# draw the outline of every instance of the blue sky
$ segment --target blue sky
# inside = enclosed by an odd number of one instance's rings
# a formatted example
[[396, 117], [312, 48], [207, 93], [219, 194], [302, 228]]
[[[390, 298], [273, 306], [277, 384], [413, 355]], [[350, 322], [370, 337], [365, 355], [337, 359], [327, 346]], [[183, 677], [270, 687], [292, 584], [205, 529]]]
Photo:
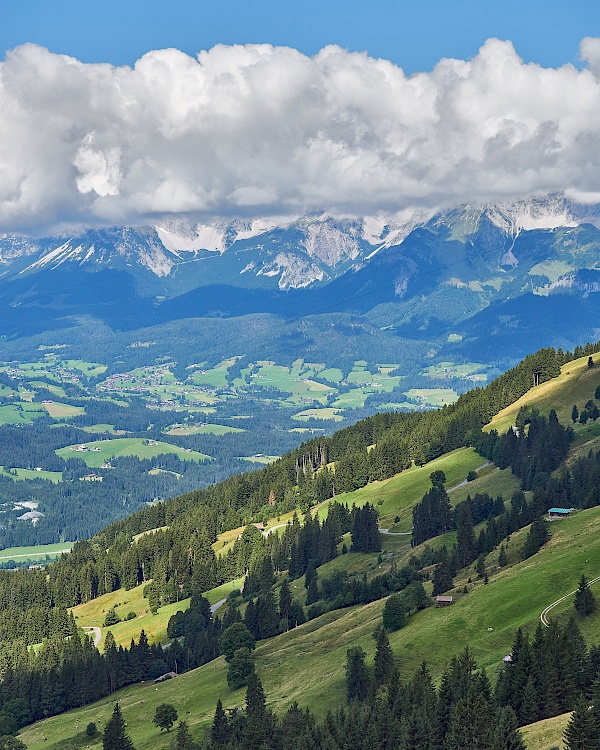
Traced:
[[26, 42], [35, 42], [54, 52], [68, 54], [86, 62], [108, 62], [118, 65], [131, 64], [148, 50], [175, 47], [191, 55], [218, 44], [268, 43], [293, 47], [310, 56], [326, 45], [334, 43], [353, 51], [367, 51], [371, 56], [386, 58], [403, 67], [407, 73], [431, 69], [441, 57], [472, 58], [487, 37], [510, 38], [525, 61], [535, 61], [546, 67], [556, 67], [567, 62], [578, 64], [578, 43], [584, 36], [600, 36], [600, 3], [596, 0], [507, 0], [498, 3], [485, 0], [361, 0], [203, 0], [63, 0], [4, 0], [0, 28], [0, 50], [7, 50]]

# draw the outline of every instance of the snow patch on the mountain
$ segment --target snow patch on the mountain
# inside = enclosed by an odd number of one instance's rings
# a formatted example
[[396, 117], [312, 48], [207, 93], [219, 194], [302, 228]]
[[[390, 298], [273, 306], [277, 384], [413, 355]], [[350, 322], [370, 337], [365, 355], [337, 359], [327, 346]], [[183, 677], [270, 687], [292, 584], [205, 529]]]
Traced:
[[278, 225], [269, 219], [262, 219], [258, 218], [246, 223], [238, 229], [236, 240], [247, 240], [272, 230]]
[[362, 225], [362, 236], [365, 241], [372, 245], [377, 245], [383, 242], [384, 231], [388, 225], [388, 218], [381, 216], [368, 216], [363, 218]]
[[563, 195], [549, 195], [543, 197], [520, 200], [509, 204], [495, 204], [487, 207], [486, 212], [493, 224], [507, 234], [513, 234], [523, 230], [527, 231], [538, 230], [551, 230], [561, 227], [576, 227], [579, 222], [576, 217], [572, 205]]
[[70, 244], [71, 240], [67, 240], [67, 241], [48, 253], [47, 253], [40, 258], [21, 272], [22, 273], [31, 270], [39, 270], [39, 269], [49, 265], [56, 267], [69, 258], [77, 254], [78, 248], [73, 249]]
[[278, 285], [280, 289], [285, 290], [292, 288], [296, 289], [308, 286], [315, 281], [322, 281], [325, 275], [323, 271], [317, 266], [302, 258], [291, 254], [281, 252], [272, 261], [262, 267], [256, 274], [270, 277], [280, 275]]
[[223, 253], [236, 241], [251, 239], [272, 229], [277, 225], [272, 220], [259, 218], [252, 220], [236, 220], [229, 222], [218, 222], [214, 224], [199, 224], [191, 225], [183, 221], [171, 220], [155, 227], [156, 232], [165, 248], [172, 253], [206, 251]]
[[225, 248], [223, 243], [224, 233], [224, 227], [214, 226], [198, 225], [194, 233], [185, 233], [182, 231], [176, 231], [163, 226], [155, 226], [156, 232], [166, 250], [178, 255], [181, 252], [194, 252], [200, 250], [214, 251], [223, 252]]
[[330, 267], [335, 267], [340, 261], [353, 260], [359, 256], [359, 249], [355, 227], [351, 227], [346, 231], [329, 220], [323, 223], [317, 222], [309, 224], [306, 230], [304, 245], [309, 256], [317, 258]]

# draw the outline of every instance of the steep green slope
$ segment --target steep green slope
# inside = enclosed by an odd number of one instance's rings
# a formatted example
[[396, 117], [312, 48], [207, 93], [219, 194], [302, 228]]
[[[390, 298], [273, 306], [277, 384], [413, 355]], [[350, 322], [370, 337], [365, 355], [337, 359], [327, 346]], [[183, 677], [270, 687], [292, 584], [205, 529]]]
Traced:
[[[533, 388], [526, 393], [509, 406], [501, 410], [490, 422], [487, 429], [495, 429], [501, 433], [506, 431], [515, 422], [519, 409], [523, 406], [536, 406], [542, 414], [547, 414], [553, 407], [556, 411], [559, 421], [564, 424], [571, 424], [571, 412], [573, 405], [577, 404], [580, 410], [588, 400], [594, 398], [595, 389], [600, 383], [600, 357], [596, 356], [597, 364], [593, 367], [588, 367], [588, 355], [562, 365], [560, 375]], [[587, 437], [589, 430], [584, 432], [584, 426], [576, 424], [575, 429], [577, 434], [581, 430]]]
[[[552, 525], [553, 539], [536, 555], [524, 562], [517, 562], [528, 529], [514, 533], [506, 545], [510, 566], [490, 574], [489, 583], [467, 581], [475, 577], [472, 567], [456, 576], [453, 607], [441, 609], [428, 608], [409, 618], [406, 626], [389, 637], [405, 677], [426, 657], [434, 677], [438, 677], [451, 656], [468, 644], [480, 664], [493, 673], [502, 667], [502, 657], [510, 650], [516, 627], [535, 628], [542, 609], [574, 589], [583, 571], [590, 580], [600, 573], [600, 548], [594, 543], [600, 530], [600, 508], [592, 508]], [[310, 707], [318, 715], [345, 702], [344, 666], [348, 646], [360, 645], [372, 661], [375, 645], [371, 632], [380, 621], [385, 599], [364, 606], [333, 611], [280, 636], [261, 642], [257, 650], [257, 668], [270, 701], [277, 710], [283, 710], [294, 700]], [[226, 666], [221, 658], [161, 686], [127, 688], [119, 694], [137, 749], [160, 747], [159, 735], [149, 723], [157, 703], [172, 702], [200, 737], [200, 730], [210, 721], [217, 696], [221, 695], [226, 706], [242, 705], [245, 691], [230, 692], [226, 686]], [[382, 511], [383, 527], [400, 515], [398, 528], [406, 532], [410, 527], [410, 510], [429, 485], [429, 474], [438, 468], [446, 472], [448, 488], [461, 483], [467, 473], [485, 462], [471, 449], [462, 448], [383, 482], [372, 483], [355, 492], [335, 497], [359, 505], [369, 501]], [[521, 402], [545, 412], [556, 406], [562, 422], [569, 422], [573, 402], [581, 407], [593, 396], [600, 370], [588, 367], [586, 357], [566, 365], [558, 378], [531, 390]], [[89, 721], [105, 721], [117, 696], [66, 716], [52, 718], [22, 733], [30, 747], [45, 746], [43, 736], [59, 739], [72, 736], [73, 714], [82, 727]], [[519, 480], [506, 471], [487, 466], [476, 480], [455, 489], [451, 495], [453, 504], [478, 491], [511, 495]], [[595, 424], [576, 425], [574, 451], [584, 451], [594, 442]], [[498, 416], [490, 426], [504, 431], [516, 421], [519, 403]], [[582, 630], [590, 642], [600, 635], [600, 614], [582, 623]], [[354, 554], [329, 562], [329, 568], [355, 565]], [[404, 543], [397, 547], [397, 565], [402, 565], [411, 551]], [[568, 601], [552, 615], [567, 618], [570, 605]], [[488, 567], [497, 561], [497, 551], [488, 556]], [[368, 565], [377, 566], [375, 554]]]
[[[591, 579], [600, 573], [600, 547], [596, 543], [600, 529], [600, 508], [593, 508], [554, 524], [552, 539], [544, 549], [532, 558], [492, 575], [488, 585], [479, 582], [467, 596], [459, 596], [453, 606], [441, 609], [429, 608], [411, 617], [404, 628], [390, 635], [390, 640], [404, 676], [409, 675], [425, 658], [436, 677], [451, 657], [469, 644], [479, 664], [493, 671], [500, 668], [503, 656], [510, 651], [515, 629], [520, 626], [533, 630], [544, 607], [575, 588], [582, 571]], [[347, 647], [360, 645], [372, 660], [376, 643], [371, 634], [379, 622], [384, 600], [368, 605], [329, 613], [292, 631], [260, 643], [256, 651], [258, 671], [272, 707], [283, 710], [294, 700], [310, 707], [319, 715], [345, 701], [344, 667]], [[73, 736], [76, 722], [83, 728], [89, 721], [106, 722], [115, 699], [119, 699], [138, 750], [162, 747], [162, 739], [149, 722], [157, 705], [164, 702], [173, 703], [198, 736], [211, 719], [218, 696], [229, 707], [244, 704], [244, 689], [230, 692], [226, 683], [227, 666], [222, 658], [158, 686], [134, 686], [91, 706], [46, 720], [26, 729], [20, 736], [30, 749], [48, 747], [42, 738], [51, 737], [54, 741]], [[591, 639], [600, 632], [600, 613], [581, 624], [584, 634]], [[523, 531], [511, 539], [511, 549], [522, 543]]]

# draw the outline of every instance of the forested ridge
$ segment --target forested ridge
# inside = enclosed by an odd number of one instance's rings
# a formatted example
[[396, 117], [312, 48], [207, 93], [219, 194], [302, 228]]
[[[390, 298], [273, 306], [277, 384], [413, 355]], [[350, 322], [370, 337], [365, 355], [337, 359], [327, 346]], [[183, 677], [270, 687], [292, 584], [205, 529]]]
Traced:
[[[464, 395], [455, 405], [430, 413], [377, 415], [327, 438], [312, 440], [260, 472], [235, 476], [215, 486], [149, 507], [112, 525], [90, 541], [77, 542], [72, 552], [42, 571], [0, 572], [0, 695], [9, 726], [82, 705], [143, 677], [155, 676], [177, 664], [193, 669], [223, 653], [223, 638], [230, 627], [244, 628], [253, 642], [277, 635], [325, 612], [388, 597], [387, 627], [400, 628], [408, 617], [431, 602], [422, 585], [431, 575], [434, 596], [449, 590], [458, 571], [481, 559], [481, 576], [485, 575], [485, 556], [519, 528], [532, 524], [521, 557], [533, 556], [549, 537], [541, 516], [559, 497], [577, 507], [590, 507], [600, 502], [596, 481], [600, 467], [600, 452], [580, 459], [557, 478], [550, 475], [566, 456], [572, 430], [558, 422], [555, 412], [544, 418], [534, 410], [521, 409], [515, 427], [502, 436], [480, 430], [493, 415], [525, 393], [533, 384], [555, 377], [567, 355], [549, 348], [532, 355], [489, 386]], [[298, 504], [307, 511], [314, 503], [398, 470], [398, 463], [420, 462], [467, 444], [503, 466], [510, 466], [531, 498], [518, 491], [510, 499], [479, 494], [450, 509], [442, 472], [432, 472], [432, 488], [415, 508], [414, 545], [451, 529], [457, 529], [457, 541], [452, 547], [422, 548], [401, 569], [393, 565], [374, 575], [350, 575], [343, 570], [321, 578], [316, 569], [339, 555], [342, 536], [350, 532], [353, 552], [377, 552], [381, 549], [375, 507], [350, 508], [333, 500], [323, 521], [306, 514], [302, 523], [297, 515], [281, 534], [264, 535], [248, 524], [227, 554], [217, 557], [211, 545], [221, 531]], [[191, 608], [172, 617], [167, 632], [174, 642], [168, 652], [149, 646], [143, 635], [141, 647], [132, 642], [129, 649], [118, 648], [108, 639], [102, 656], [79, 636], [67, 608], [121, 587], [130, 588], [145, 582], [145, 593], [154, 612], [161, 605], [191, 596]], [[224, 618], [213, 618], [202, 592], [247, 573], [244, 592], [231, 594]], [[244, 684], [254, 671], [251, 650], [234, 664]], [[290, 596], [288, 581], [304, 577], [305, 605]], [[97, 676], [93, 690], [80, 688], [84, 671], [92, 669]], [[49, 639], [38, 654], [29, 651], [27, 645]], [[477, 537], [474, 526], [485, 522]], [[133, 540], [133, 534], [154, 530]]]

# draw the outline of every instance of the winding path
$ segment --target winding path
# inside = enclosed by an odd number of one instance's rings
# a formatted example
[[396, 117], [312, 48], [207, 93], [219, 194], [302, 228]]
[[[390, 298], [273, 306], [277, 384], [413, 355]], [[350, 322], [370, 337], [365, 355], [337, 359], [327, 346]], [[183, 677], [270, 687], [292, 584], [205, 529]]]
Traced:
[[[549, 623], [547, 617], [551, 610], [559, 604], [568, 598], [576, 593], [578, 589], [576, 589], [563, 596], [555, 601], [543, 610], [540, 615], [540, 620], [544, 626], [549, 627]], [[600, 576], [588, 581], [588, 586], [600, 580]]]
[[218, 608], [222, 606], [227, 600], [228, 599], [224, 598], [215, 603], [215, 604], [211, 605], [210, 609], [212, 614], [214, 614]]
[[94, 634], [94, 639], [93, 643], [97, 649], [101, 640], [102, 634], [100, 627], [93, 626], [86, 626], [82, 629], [89, 635], [90, 630]]
[[[466, 484], [470, 481], [466, 479], [461, 482], [455, 486], [447, 490], [448, 493], [453, 491], [458, 488], [466, 485]], [[487, 460], [485, 463], [475, 469], [475, 473], [477, 473], [491, 464], [491, 460]]]

